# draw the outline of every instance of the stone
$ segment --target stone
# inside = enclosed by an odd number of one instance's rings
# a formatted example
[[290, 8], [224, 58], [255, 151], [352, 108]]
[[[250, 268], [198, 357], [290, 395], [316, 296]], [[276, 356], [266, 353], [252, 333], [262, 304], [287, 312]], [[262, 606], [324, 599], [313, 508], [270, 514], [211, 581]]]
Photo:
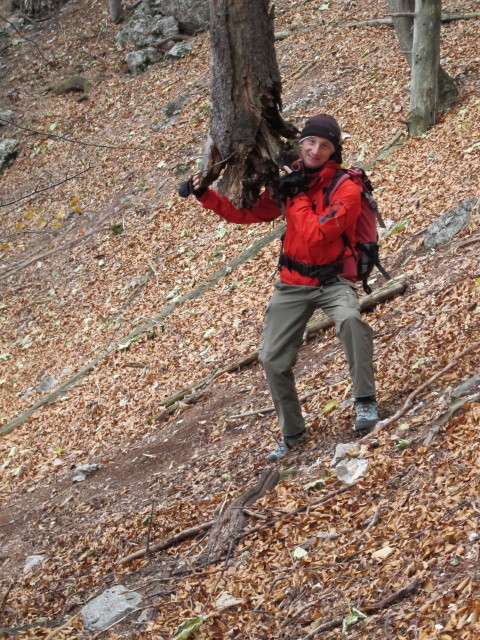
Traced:
[[172, 16], [157, 16], [153, 21], [151, 25], [151, 29], [154, 34], [160, 38], [165, 38], [177, 35], [179, 34], [179, 26], [177, 20]]
[[368, 468], [368, 461], [363, 458], [356, 458], [346, 461], [342, 461], [335, 467], [335, 474], [338, 479], [347, 484], [351, 484], [361, 477], [365, 475]]
[[152, 22], [152, 17], [148, 15], [144, 15], [136, 13], [129, 22], [116, 36], [115, 41], [118, 48], [121, 48], [127, 44], [130, 43], [139, 48], [149, 46], [158, 38], [152, 32], [151, 28]]
[[9, 121], [13, 121], [14, 115], [13, 116], [13, 111], [5, 109], [0, 109], [0, 126], [5, 126], [9, 123], [3, 121], [5, 120]]
[[158, 11], [165, 16], [173, 16], [178, 22], [181, 33], [192, 35], [196, 32], [206, 30], [209, 25], [210, 17], [209, 0], [154, 0], [154, 6]]
[[121, 585], [115, 585], [87, 603], [81, 610], [83, 621], [85, 628], [91, 631], [104, 630], [128, 614], [136, 610], [142, 599], [141, 594], [127, 590], [125, 586]]
[[101, 466], [97, 463], [93, 463], [91, 464], [87, 464], [81, 465], [76, 468], [74, 478], [73, 476], [72, 482], [82, 482], [86, 480], [86, 478], [96, 472]]
[[14, 160], [18, 152], [19, 141], [18, 140], [5, 138], [5, 139], [0, 140], [0, 171], [8, 167]]
[[24, 567], [23, 572], [25, 575], [32, 572], [35, 568], [42, 564], [46, 557], [42, 555], [31, 555], [26, 558]]
[[185, 57], [191, 54], [193, 50], [193, 43], [190, 41], [183, 41], [175, 44], [166, 54], [166, 58], [173, 59], [180, 59]]
[[360, 448], [359, 444], [354, 442], [349, 443], [341, 443], [337, 444], [334, 456], [329, 466], [335, 466], [340, 460], [344, 458], [348, 455], [358, 455]]
[[142, 50], [137, 50], [128, 53], [125, 57], [126, 62], [129, 70], [132, 75], [137, 75], [145, 71], [148, 65], [147, 56], [146, 52]]
[[38, 394], [46, 393], [47, 392], [51, 390], [55, 387], [57, 386], [58, 382], [53, 376], [48, 375], [42, 380], [36, 390]]
[[146, 56], [146, 60], [148, 64], [154, 64], [160, 61], [164, 57], [163, 54], [158, 48], [154, 47], [148, 47], [144, 49], [144, 51]]
[[163, 111], [166, 117], [169, 118], [180, 114], [184, 104], [187, 99], [187, 95], [183, 94], [171, 101], [164, 107]]
[[423, 244], [430, 249], [434, 249], [448, 242], [466, 226], [470, 219], [473, 208], [479, 201], [475, 198], [467, 198], [464, 202], [444, 213], [431, 224], [427, 229]]

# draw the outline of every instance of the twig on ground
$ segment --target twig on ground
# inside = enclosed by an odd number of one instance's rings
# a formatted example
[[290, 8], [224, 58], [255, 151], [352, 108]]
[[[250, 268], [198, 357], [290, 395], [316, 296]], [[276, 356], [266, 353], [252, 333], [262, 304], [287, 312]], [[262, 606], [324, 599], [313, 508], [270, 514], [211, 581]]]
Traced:
[[14, 23], [7, 19], [4, 15], [0, 14], [0, 18], [10, 25], [22, 39], [33, 44], [39, 53], [43, 60], [44, 60], [49, 64], [53, 63], [54, 61], [48, 59], [44, 54], [36, 41], [25, 36], [21, 32]]
[[305, 504], [294, 510], [287, 512], [283, 515], [273, 519], [239, 534], [235, 537], [237, 541], [259, 531], [276, 524], [285, 518], [285, 516], [290, 516], [297, 515], [306, 511], [311, 507], [320, 505], [325, 503], [334, 497], [355, 487], [359, 483], [354, 481], [354, 483], [346, 485], [325, 495], [321, 498]]
[[[382, 610], [391, 606], [415, 593], [422, 585], [425, 579], [421, 578], [415, 578], [415, 579], [386, 598], [371, 605], [363, 606], [362, 609], [367, 615], [372, 615]], [[308, 634], [304, 636], [304, 640], [306, 640], [313, 637], [319, 633], [333, 629], [342, 626], [344, 618], [340, 617], [331, 620], [312, 629]]]
[[77, 612], [76, 614], [67, 621], [60, 626], [57, 627], [53, 630], [46, 636], [44, 640], [53, 640], [59, 633], [63, 631], [74, 622], [74, 621], [80, 614], [80, 612]]
[[150, 517], [148, 523], [147, 537], [145, 550], [145, 554], [148, 558], [150, 555], [150, 537], [153, 519], [154, 513], [154, 507], [155, 503], [153, 500], [151, 504], [151, 508]]
[[480, 342], [475, 342], [457, 356], [446, 366], [432, 376], [419, 387], [410, 394], [402, 407], [391, 417], [378, 423], [373, 431], [359, 440], [359, 442], [365, 442], [391, 424], [395, 422], [407, 412], [413, 405], [413, 400], [424, 390], [439, 378], [457, 365], [460, 360], [471, 352], [480, 348]]
[[15, 583], [15, 578], [11, 578], [10, 584], [8, 586], [0, 604], [0, 612], [4, 610], [8, 597]]
[[3, 207], [11, 205], [23, 200], [31, 198], [37, 194], [55, 187], [68, 181], [76, 178], [93, 168], [89, 166], [78, 173], [67, 177], [60, 181], [41, 188], [37, 189], [30, 193], [5, 203], [1, 202], [0, 207]]
[[[184, 530], [161, 542], [150, 546], [150, 551], [153, 552], [166, 549], [192, 537], [196, 536], [200, 532], [212, 527], [216, 520], [212, 520]], [[119, 559], [116, 563], [116, 565], [121, 565], [144, 556], [147, 552], [146, 548], [137, 551], [123, 558]]]

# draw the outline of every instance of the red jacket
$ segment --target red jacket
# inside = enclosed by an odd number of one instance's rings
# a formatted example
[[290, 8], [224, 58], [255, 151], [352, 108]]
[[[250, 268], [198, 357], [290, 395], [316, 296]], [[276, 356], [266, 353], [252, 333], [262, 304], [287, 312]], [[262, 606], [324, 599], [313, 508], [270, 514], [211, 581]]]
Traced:
[[[348, 236], [351, 246], [355, 246], [355, 228], [361, 205], [361, 193], [359, 187], [350, 180], [346, 180], [336, 189], [328, 207], [324, 208], [324, 194], [336, 170], [340, 168], [338, 164], [329, 161], [313, 179], [308, 190], [286, 201], [286, 230], [283, 243], [283, 251], [289, 258], [303, 263], [315, 265], [326, 265], [337, 262], [343, 263], [340, 275], [355, 282], [357, 272], [355, 256], [342, 237], [344, 233]], [[267, 192], [263, 192], [253, 207], [249, 209], [236, 209], [226, 196], [221, 197], [216, 191], [209, 189], [199, 199], [204, 208], [211, 210], [224, 219], [232, 223], [246, 224], [272, 221], [282, 215], [281, 209]], [[302, 275], [296, 271], [281, 266], [280, 278], [285, 284], [318, 286], [318, 279]]]

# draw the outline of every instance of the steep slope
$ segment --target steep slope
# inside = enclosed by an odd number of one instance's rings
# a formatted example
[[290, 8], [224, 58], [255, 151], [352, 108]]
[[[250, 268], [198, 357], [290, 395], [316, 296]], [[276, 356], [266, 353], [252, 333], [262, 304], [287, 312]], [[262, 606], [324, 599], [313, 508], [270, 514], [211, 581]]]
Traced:
[[[22, 136], [22, 154], [2, 176], [1, 202], [17, 201], [2, 210], [2, 342], [1, 405], [4, 425], [36, 403], [38, 386], [49, 375], [61, 383], [116, 344], [65, 396], [41, 408], [0, 440], [2, 573], [0, 590], [5, 628], [32, 624], [39, 618], [67, 622], [92, 595], [119, 581], [148, 595], [149, 621], [137, 625], [138, 613], [104, 636], [169, 637], [185, 617], [205, 613], [204, 636], [212, 638], [304, 638], [313, 625], [345, 618], [353, 606], [371, 614], [348, 631], [351, 638], [474, 638], [479, 631], [478, 455], [476, 440], [480, 414], [478, 401], [466, 404], [433, 433], [455, 387], [478, 373], [478, 350], [473, 350], [415, 398], [414, 405], [362, 452], [370, 464], [366, 477], [346, 492], [329, 468], [336, 442], [350, 442], [351, 408], [340, 403], [350, 396], [347, 370], [331, 329], [306, 343], [296, 369], [300, 392], [318, 391], [305, 402], [312, 435], [305, 450], [287, 461], [296, 470], [256, 505], [266, 517], [283, 516], [278, 522], [239, 541], [226, 568], [222, 562], [173, 580], [171, 570], [194, 562], [206, 543], [195, 539], [152, 557], [117, 566], [114, 562], [152, 541], [214, 518], [225, 503], [254, 483], [278, 430], [272, 413], [230, 418], [271, 405], [259, 366], [224, 375], [206, 387], [194, 406], [179, 406], [160, 423], [149, 423], [169, 394], [255, 350], [273, 278], [278, 244], [269, 244], [253, 259], [232, 270], [202, 297], [178, 305], [152, 329], [125, 345], [123, 338], [272, 230], [268, 225], [246, 228], [225, 225], [192, 201], [179, 201], [173, 186], [193, 171], [208, 129], [208, 36], [197, 35], [192, 58], [158, 64], [139, 77], [126, 76], [121, 53], [112, 46], [115, 29], [107, 20], [103, 1], [69, 3], [56, 19], [37, 25], [27, 40], [3, 53], [2, 81], [17, 124], [103, 146], [74, 144], [10, 127], [7, 135]], [[421, 139], [410, 139], [370, 171], [384, 214], [399, 226], [382, 244], [388, 269], [409, 276], [408, 292], [368, 314], [374, 330], [380, 407], [386, 417], [402, 407], [407, 397], [479, 338], [478, 207], [456, 240], [435, 252], [423, 248], [423, 231], [440, 213], [479, 192], [479, 111], [478, 20], [446, 24], [442, 34], [442, 63], [461, 85], [461, 102]], [[277, 29], [313, 28], [276, 43], [284, 84], [285, 112], [297, 123], [316, 111], [333, 112], [350, 135], [345, 152], [350, 163], [369, 161], [402, 130], [408, 108], [407, 73], [390, 27], [347, 28], [345, 24], [385, 13], [384, 3], [312, 2], [277, 2]], [[94, 84], [87, 101], [78, 103], [72, 93], [55, 97], [41, 92], [68, 75], [81, 72]], [[181, 93], [187, 96], [181, 115], [158, 132], [152, 128], [165, 118], [161, 110]], [[72, 484], [72, 469], [85, 462], [101, 464], [100, 470], [82, 484]], [[47, 557], [37, 572], [23, 576], [24, 557], [36, 553]], [[242, 602], [220, 614], [215, 601], [224, 590]], [[85, 637], [79, 616], [56, 637]], [[444, 11], [474, 11], [478, 2], [448, 2]], [[413, 589], [377, 611], [374, 607], [406, 585]], [[46, 623], [22, 632], [23, 637], [47, 637]], [[297, 514], [286, 514], [333, 492], [328, 501]], [[88, 169], [80, 175], [44, 192], [38, 189]], [[304, 557], [293, 556], [295, 546], [310, 541]], [[321, 637], [338, 637], [338, 630], [325, 630]], [[305, 485], [323, 476], [316, 490]]]

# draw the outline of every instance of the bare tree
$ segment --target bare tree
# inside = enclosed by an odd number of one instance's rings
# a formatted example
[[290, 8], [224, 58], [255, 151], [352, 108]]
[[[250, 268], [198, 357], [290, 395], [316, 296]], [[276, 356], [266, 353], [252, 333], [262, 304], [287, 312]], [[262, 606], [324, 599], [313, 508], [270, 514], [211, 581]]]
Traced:
[[111, 20], [116, 24], [122, 22], [124, 18], [124, 11], [123, 6], [121, 0], [109, 0], [109, 4], [110, 16]]
[[230, 197], [235, 204], [249, 207], [257, 198], [262, 186], [271, 187], [278, 175], [278, 167], [283, 164], [282, 155], [286, 150], [288, 138], [293, 138], [297, 132], [295, 127], [282, 119], [281, 112], [281, 81], [274, 46], [273, 7], [270, 0], [210, 0], [211, 32], [211, 70], [212, 74], [211, 95], [212, 102], [210, 131], [204, 159], [205, 175], [202, 184], [209, 184], [224, 171], [218, 188]]
[[410, 114], [409, 119], [411, 134], [417, 135], [424, 132], [436, 119], [438, 113], [452, 106], [458, 95], [458, 90], [453, 80], [440, 65], [440, 48], [441, 2], [437, 0], [389, 0], [389, 6], [396, 34], [400, 43], [401, 51], [405, 56], [412, 74]]

